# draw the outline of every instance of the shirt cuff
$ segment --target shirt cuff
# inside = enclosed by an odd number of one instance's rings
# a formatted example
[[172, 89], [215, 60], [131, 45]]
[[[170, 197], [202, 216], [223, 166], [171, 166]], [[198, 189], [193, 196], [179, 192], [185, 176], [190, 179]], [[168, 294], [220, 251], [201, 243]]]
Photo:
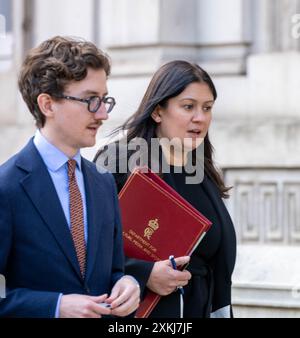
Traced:
[[55, 314], [55, 318], [60, 318], [60, 307], [61, 299], [63, 295], [62, 293], [61, 293], [58, 298], [56, 309]]
[[125, 278], [124, 277], [131, 279], [134, 283], [136, 283], [139, 288], [140, 286], [140, 285], [136, 278], [132, 277], [134, 276], [129, 275], [125, 275], [121, 278]]

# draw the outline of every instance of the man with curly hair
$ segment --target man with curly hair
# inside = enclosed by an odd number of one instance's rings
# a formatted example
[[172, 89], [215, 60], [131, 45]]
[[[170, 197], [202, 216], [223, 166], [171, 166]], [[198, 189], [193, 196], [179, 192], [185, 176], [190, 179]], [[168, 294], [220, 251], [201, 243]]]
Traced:
[[82, 40], [56, 36], [46, 41], [30, 51], [23, 64], [19, 79], [19, 86], [22, 96], [35, 120], [37, 128], [36, 134], [21, 151], [0, 167], [0, 274], [4, 275], [7, 281], [6, 298], [0, 302], [0, 317], [87, 317], [98, 318], [104, 315], [127, 316], [137, 309], [140, 297], [139, 285], [133, 277], [124, 274], [124, 263], [121, 228], [117, 195], [113, 178], [109, 173], [98, 173], [94, 165], [80, 156], [80, 149], [95, 145], [97, 131], [115, 105], [114, 98], [108, 97], [107, 78], [110, 73], [110, 65], [107, 56], [93, 44]]

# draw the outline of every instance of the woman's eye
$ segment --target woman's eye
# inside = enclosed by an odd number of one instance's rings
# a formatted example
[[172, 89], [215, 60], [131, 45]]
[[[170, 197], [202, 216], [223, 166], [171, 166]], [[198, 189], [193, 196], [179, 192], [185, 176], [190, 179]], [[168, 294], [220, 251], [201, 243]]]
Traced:
[[184, 104], [184, 108], [187, 110], [192, 110], [194, 106], [191, 104], [186, 104], [185, 106]]
[[211, 111], [212, 110], [212, 106], [208, 106], [203, 108], [205, 112], [206, 111]]

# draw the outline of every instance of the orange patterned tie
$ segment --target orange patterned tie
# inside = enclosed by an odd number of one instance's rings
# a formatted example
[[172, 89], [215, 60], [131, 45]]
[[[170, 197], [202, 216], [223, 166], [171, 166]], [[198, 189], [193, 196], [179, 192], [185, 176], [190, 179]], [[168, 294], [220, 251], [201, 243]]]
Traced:
[[86, 255], [86, 249], [84, 231], [84, 225], [83, 204], [81, 194], [77, 184], [75, 172], [76, 166], [76, 160], [68, 160], [68, 167], [69, 189], [70, 213], [71, 234], [73, 239], [80, 268], [82, 276], [85, 277]]

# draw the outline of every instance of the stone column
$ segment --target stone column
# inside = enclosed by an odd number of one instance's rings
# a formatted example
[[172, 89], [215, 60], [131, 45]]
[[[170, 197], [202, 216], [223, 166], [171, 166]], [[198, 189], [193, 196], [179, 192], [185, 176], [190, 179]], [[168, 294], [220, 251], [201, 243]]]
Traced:
[[113, 71], [115, 76], [138, 75], [145, 75], [152, 74], [159, 66], [163, 62], [177, 58], [195, 60], [197, 51], [196, 41], [197, 29], [196, 25], [197, 15], [197, 0], [188, 0], [184, 1], [178, 0], [102, 0], [101, 5], [101, 45], [107, 49], [114, 62], [114, 69]]
[[251, 42], [252, 8], [251, 1], [247, 0], [230, 0], [226, 1], [210, 0], [201, 0], [198, 2], [197, 15], [197, 33], [198, 55], [198, 62], [208, 71], [213, 74], [224, 75], [230, 75], [245, 73], [245, 62]]

